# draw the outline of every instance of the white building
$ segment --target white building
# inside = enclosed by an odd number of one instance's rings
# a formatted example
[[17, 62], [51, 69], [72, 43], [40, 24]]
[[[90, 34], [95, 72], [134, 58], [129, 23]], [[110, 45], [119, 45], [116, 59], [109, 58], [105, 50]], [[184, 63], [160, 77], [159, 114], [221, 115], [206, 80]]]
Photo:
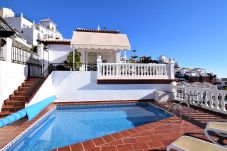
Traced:
[[46, 39], [63, 39], [62, 34], [57, 30], [57, 26], [53, 21], [48, 18], [48, 19], [41, 20], [39, 25], [43, 27], [40, 27], [40, 29], [43, 28], [42, 30], [44, 31], [43, 37], [44, 41]]
[[[126, 51], [130, 50], [130, 44], [126, 34], [122, 34], [118, 31], [102, 30], [77, 29], [74, 33], [71, 40], [59, 39], [46, 39], [38, 40], [38, 51], [35, 55], [39, 58], [39, 63], [42, 67], [42, 75], [44, 75], [48, 69], [55, 70], [52, 65], [64, 65], [69, 66], [65, 62], [70, 52], [75, 52], [74, 50], [80, 51], [80, 71], [75, 71], [74, 65], [71, 71], [53, 71], [48, 77], [41, 87], [32, 99], [27, 105], [30, 105], [48, 97], [51, 95], [56, 95], [59, 102], [90, 101], [126, 100], [135, 100], [154, 99], [153, 92], [157, 90], [166, 91], [172, 94], [174, 77], [174, 64], [150, 64], [128, 63], [126, 61]], [[1, 83], [1, 81], [8, 82], [15, 75], [15, 70], [18, 77], [13, 79], [12, 83], [8, 89], [4, 89], [4, 95], [0, 99], [1, 103], [21, 84], [28, 74], [28, 66], [26, 63], [22, 65], [17, 62], [21, 55], [20, 55], [23, 50], [17, 50], [17, 53], [12, 57], [12, 43], [8, 37], [7, 42], [7, 46], [3, 51], [10, 57], [5, 61], [1, 61], [0, 65], [4, 71], [0, 72], [1, 73], [8, 73], [3, 76], [1, 74], [0, 84], [2, 86], [1, 93], [6, 83]], [[36, 26], [41, 26], [40, 30], [44, 30], [48, 27], [51, 31], [57, 32], [55, 24], [50, 20], [46, 20]], [[96, 68], [94, 70], [90, 70], [88, 66], [94, 64]], [[121, 54], [124, 54], [124, 63], [121, 62]], [[5, 80], [1, 80], [4, 76]]]
[[227, 89], [227, 78], [221, 78], [221, 84], [218, 86], [223, 89]]
[[28, 41], [26, 42], [31, 45], [37, 45], [37, 40], [40, 39], [62, 39], [62, 36], [60, 32], [58, 31], [57, 30], [56, 26], [57, 26], [54, 22], [49, 19], [41, 20], [39, 24], [35, 24], [34, 21], [31, 20], [27, 17], [22, 14], [14, 14], [14, 12], [10, 9], [6, 8], [2, 8], [0, 11], [1, 16], [5, 19], [8, 24], [15, 29], [20, 32], [22, 38]]
[[124, 57], [126, 60], [126, 51], [131, 49], [130, 48], [130, 44], [128, 38], [126, 34], [122, 34], [118, 31], [97, 30], [80, 29], [76, 29], [76, 31], [74, 31], [71, 43], [71, 46], [75, 49], [81, 53], [81, 63], [88, 64], [97, 64], [97, 59], [100, 55], [103, 63], [120, 63], [121, 61], [121, 54], [123, 50], [124, 52]]
[[16, 16], [15, 15], [12, 9], [8, 8], [4, 8], [4, 7], [0, 9], [0, 17], [5, 18], [12, 17]]
[[0, 72], [0, 108], [2, 105], [3, 101], [7, 99], [12, 92], [17, 89], [17, 87], [21, 85], [25, 79], [29, 76], [40, 76], [41, 72], [39, 65], [38, 55], [32, 52], [31, 51], [31, 46], [26, 44], [26, 41], [19, 37], [17, 35], [9, 25], [1, 18], [0, 19]]
[[159, 56], [158, 62], [159, 61], [161, 63], [165, 63], [166, 64], [171, 63], [175, 64], [176, 63], [174, 58], [172, 59], [167, 57], [163, 55]]

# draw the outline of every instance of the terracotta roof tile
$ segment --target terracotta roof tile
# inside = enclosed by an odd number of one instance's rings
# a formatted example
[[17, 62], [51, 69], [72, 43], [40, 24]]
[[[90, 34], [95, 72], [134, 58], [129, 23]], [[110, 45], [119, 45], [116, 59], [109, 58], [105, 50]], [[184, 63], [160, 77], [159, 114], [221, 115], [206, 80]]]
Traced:
[[113, 33], [111, 34], [115, 33], [118, 34], [121, 32], [118, 30], [101, 30], [93, 29], [89, 29], [77, 28], [76, 31], [83, 32], [92, 32], [105, 33]]
[[49, 39], [47, 40], [36, 40], [39, 42], [45, 44], [57, 44], [66, 45], [70, 45], [70, 40], [62, 39]]

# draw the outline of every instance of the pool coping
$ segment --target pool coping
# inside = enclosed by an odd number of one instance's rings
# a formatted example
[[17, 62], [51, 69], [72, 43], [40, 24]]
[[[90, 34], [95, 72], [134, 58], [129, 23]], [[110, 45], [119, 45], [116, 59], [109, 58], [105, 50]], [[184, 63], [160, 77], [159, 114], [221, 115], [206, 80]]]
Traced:
[[48, 118], [49, 115], [53, 113], [56, 108], [56, 106], [54, 106], [54, 107], [43, 115], [33, 123], [21, 133], [17, 136], [11, 141], [0, 150], [5, 151], [17, 143], [17, 141], [18, 141], [23, 137], [25, 137], [23, 136], [33, 128], [37, 126], [38, 126], [39, 123], [46, 118]]

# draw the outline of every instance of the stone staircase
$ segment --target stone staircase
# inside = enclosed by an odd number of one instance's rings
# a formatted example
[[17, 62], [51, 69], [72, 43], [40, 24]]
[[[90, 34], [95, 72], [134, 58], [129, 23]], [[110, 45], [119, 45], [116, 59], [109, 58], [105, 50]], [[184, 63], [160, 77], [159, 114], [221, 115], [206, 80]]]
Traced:
[[33, 96], [39, 88], [41, 84], [42, 84], [44, 79], [42, 78], [27, 78], [18, 88], [18, 89], [14, 91], [14, 93], [10, 95], [8, 99], [4, 101], [0, 114], [0, 118], [2, 118], [9, 115], [14, 113], [24, 108], [25, 107], [25, 103], [29, 101]]

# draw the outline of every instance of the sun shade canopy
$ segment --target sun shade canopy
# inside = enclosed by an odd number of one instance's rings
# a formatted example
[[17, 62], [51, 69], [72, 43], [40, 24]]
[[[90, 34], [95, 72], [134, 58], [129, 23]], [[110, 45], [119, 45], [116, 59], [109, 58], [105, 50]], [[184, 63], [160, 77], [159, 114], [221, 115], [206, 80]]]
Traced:
[[72, 47], [76, 49], [96, 49], [115, 50], [130, 50], [130, 44], [128, 38], [126, 34], [122, 34], [115, 32], [107, 32], [95, 30], [76, 30], [78, 31], [74, 31], [73, 36], [71, 42]]

